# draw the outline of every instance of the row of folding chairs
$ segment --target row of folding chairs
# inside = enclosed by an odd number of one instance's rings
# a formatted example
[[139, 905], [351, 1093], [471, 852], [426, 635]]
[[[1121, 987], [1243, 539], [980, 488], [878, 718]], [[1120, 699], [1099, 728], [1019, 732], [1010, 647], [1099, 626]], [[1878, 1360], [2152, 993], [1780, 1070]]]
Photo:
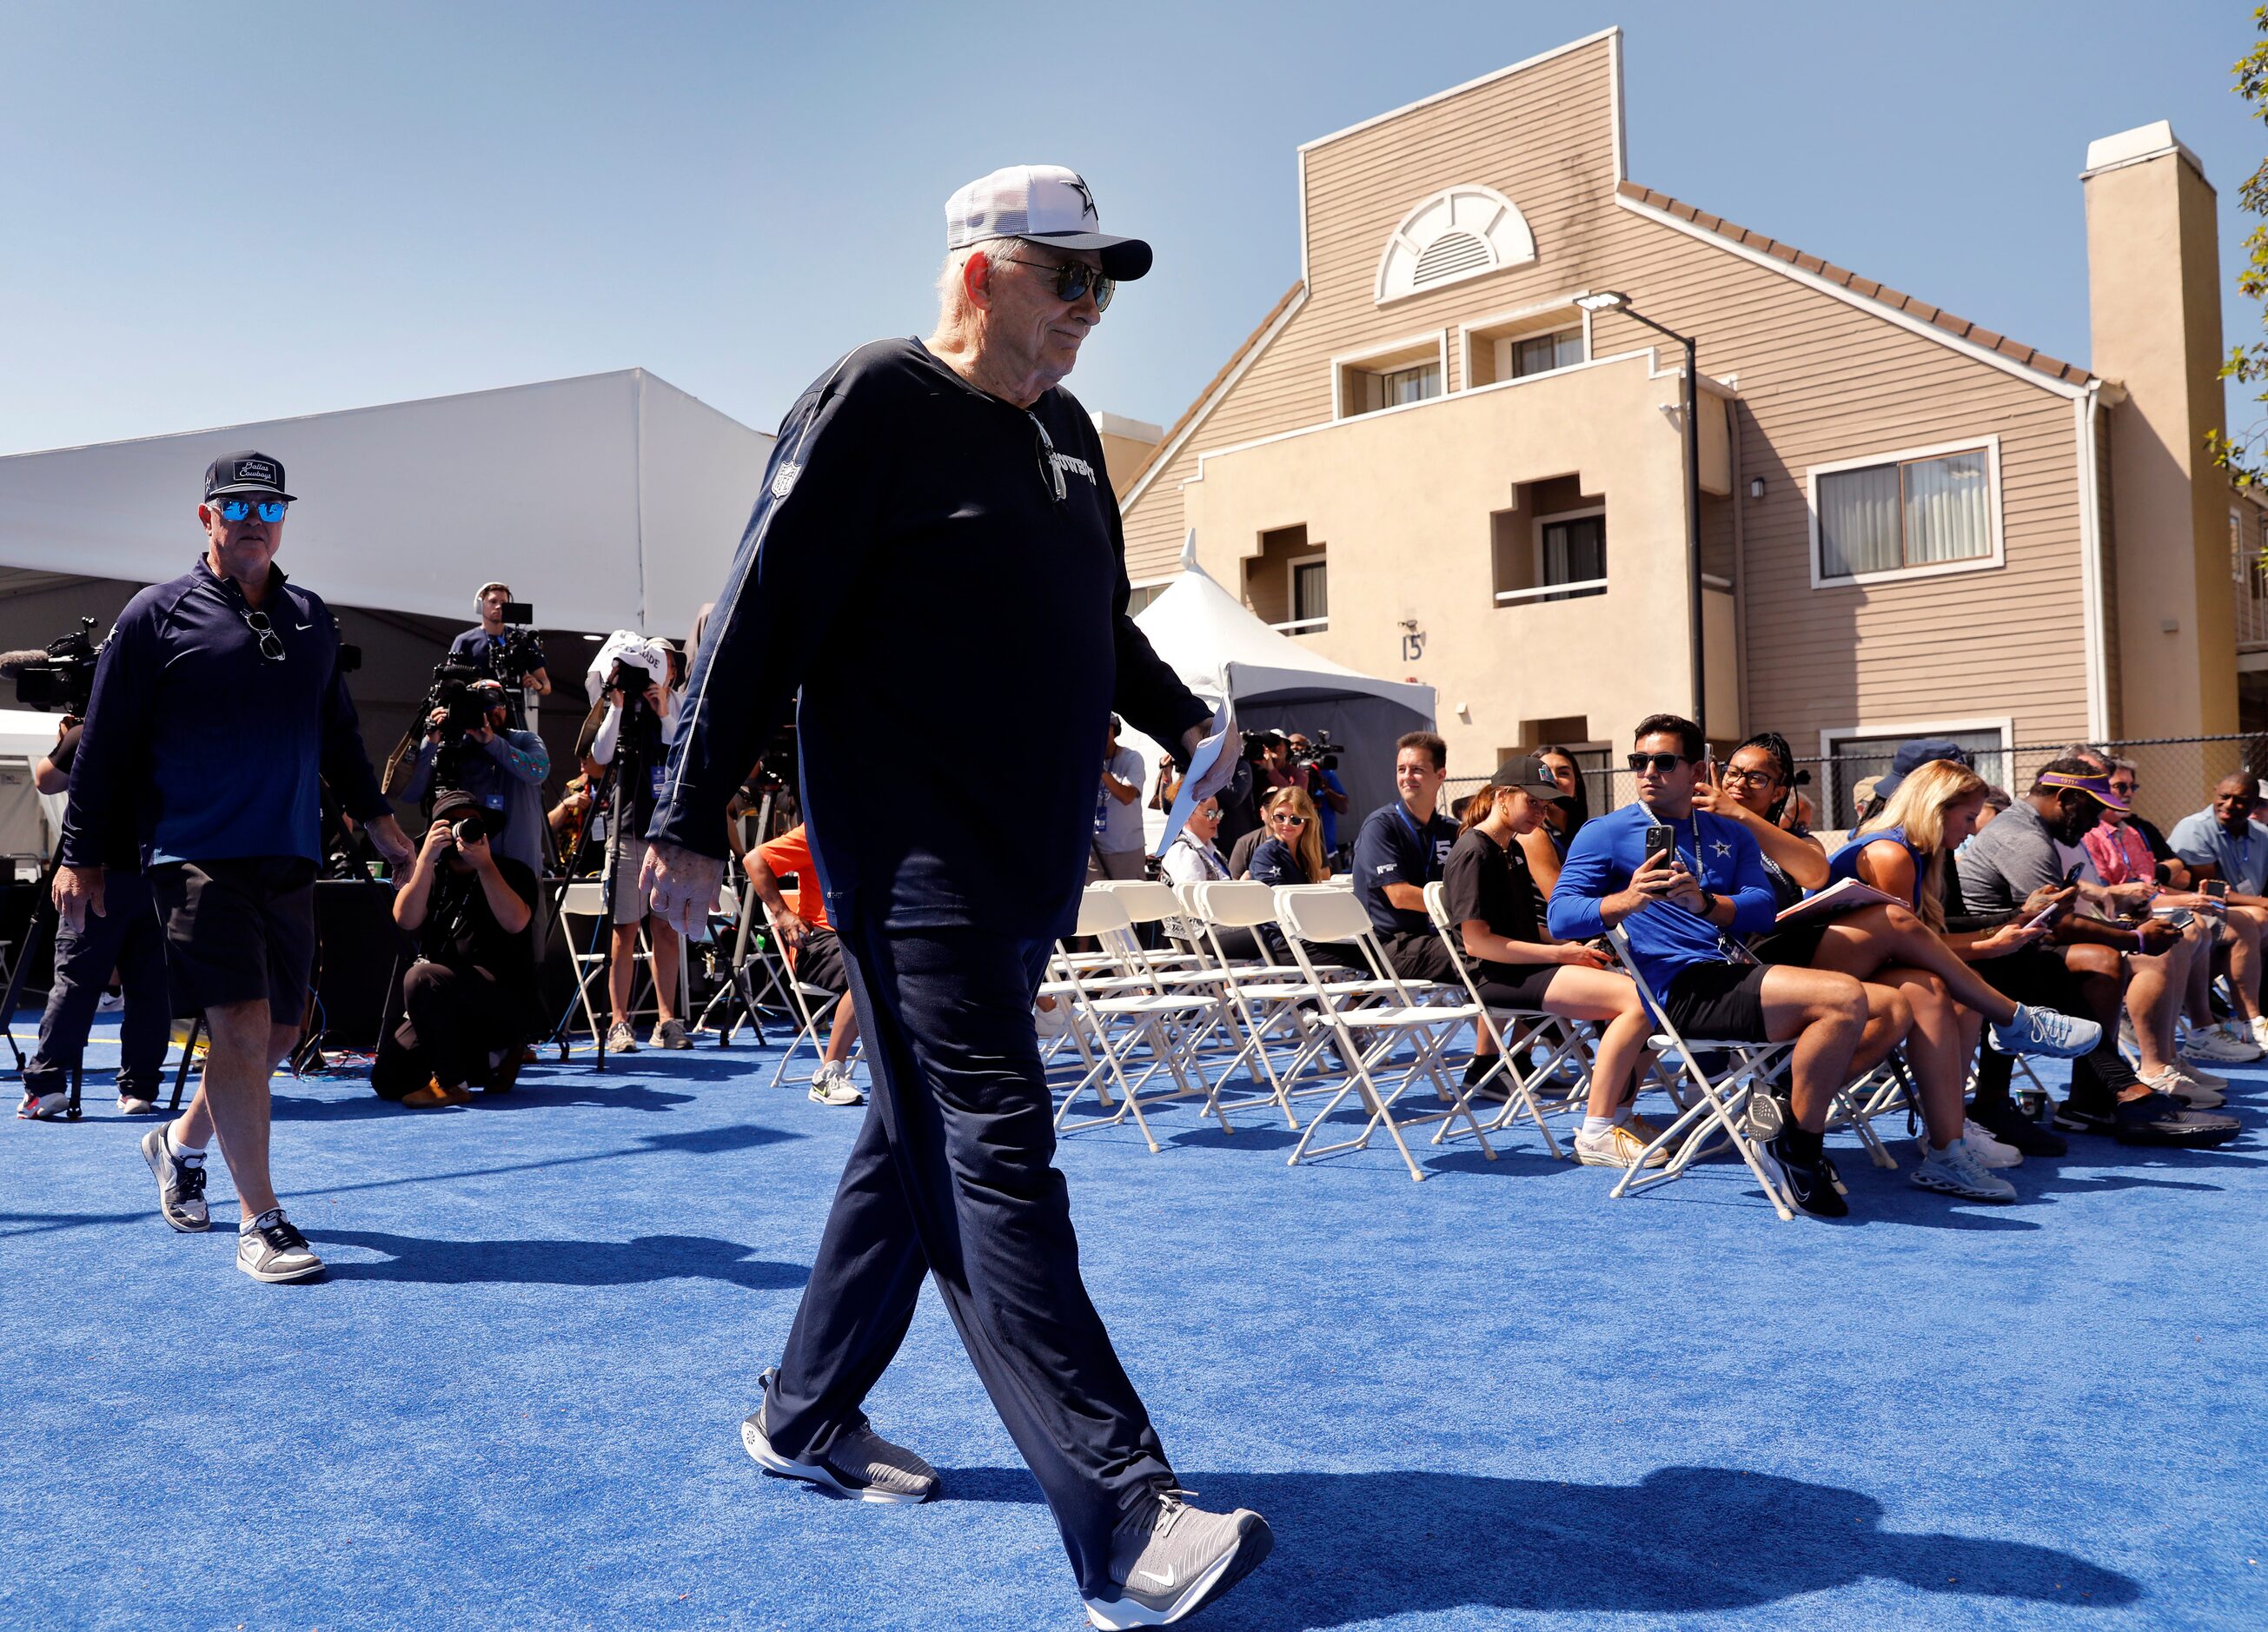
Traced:
[[[1191, 1101], [1227, 1136], [1243, 1112], [1271, 1113], [1299, 1135], [1289, 1165], [1366, 1148], [1382, 1131], [1417, 1181], [1425, 1177], [1408, 1139], [1430, 1125], [1433, 1145], [1469, 1136], [1493, 1160], [1490, 1136], [1532, 1122], [1554, 1158], [1565, 1155], [1550, 1117], [1580, 1113], [1588, 1092], [1594, 1033], [1587, 1025], [1541, 1011], [1491, 1007], [1461, 956], [1440, 884], [1425, 888], [1428, 919], [1450, 952], [1455, 985], [1412, 981], [1392, 969], [1360, 903], [1345, 886], [1120, 881], [1092, 886], [1083, 898], [1076, 934], [1093, 949], [1059, 945], [1043, 993], [1066, 1007], [1068, 1022], [1048, 1047], [1062, 1068], [1056, 1121], [1063, 1134], [1132, 1122], [1152, 1153], [1162, 1149], [1149, 1114], [1167, 1102]], [[1623, 971], [1637, 984], [1654, 1022], [1641, 1086], [1666, 1092], [1677, 1111], [1609, 1192], [1618, 1198], [1674, 1181], [1720, 1151], [1743, 1161], [1780, 1218], [1795, 1214], [1758, 1150], [1771, 1122], [1755, 1115], [1786, 1065], [1792, 1045], [1685, 1036], [1669, 1022], [1618, 928], [1607, 937]], [[1878, 1166], [1895, 1167], [1873, 1122], [1912, 1111], [1911, 1088], [1895, 1064], [1847, 1086], [1835, 1101], [1829, 1128], [1852, 1130]], [[1467, 1033], [1488, 1036], [1496, 1059], [1469, 1085], [1450, 1068], [1446, 1051]], [[1364, 1122], [1351, 1136], [1324, 1142], [1325, 1123], [1351, 1099]], [[1224, 937], [1241, 930], [1258, 937], [1258, 957], [1230, 957]], [[1441, 1108], [1415, 1111], [1411, 1094], [1429, 1087]], [[1274, 956], [1265, 931], [1273, 930], [1290, 961]], [[1475, 1099], [1493, 1105], [1485, 1121]]]

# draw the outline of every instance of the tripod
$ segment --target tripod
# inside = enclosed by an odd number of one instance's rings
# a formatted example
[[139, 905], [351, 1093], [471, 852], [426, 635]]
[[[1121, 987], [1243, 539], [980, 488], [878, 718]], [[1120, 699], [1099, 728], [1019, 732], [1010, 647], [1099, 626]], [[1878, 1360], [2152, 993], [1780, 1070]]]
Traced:
[[[43, 949], [51, 948], [60, 923], [52, 898], [52, 888], [61, 864], [59, 847], [42, 876], [27, 923], [25, 941], [8, 981], [0, 1020], [19, 1077], [26, 1070], [26, 1057], [13, 1033], [13, 1020], [31, 966]], [[66, 1120], [77, 1120], [81, 1115], [82, 1065], [75, 1065], [70, 1075], [70, 1092]]]

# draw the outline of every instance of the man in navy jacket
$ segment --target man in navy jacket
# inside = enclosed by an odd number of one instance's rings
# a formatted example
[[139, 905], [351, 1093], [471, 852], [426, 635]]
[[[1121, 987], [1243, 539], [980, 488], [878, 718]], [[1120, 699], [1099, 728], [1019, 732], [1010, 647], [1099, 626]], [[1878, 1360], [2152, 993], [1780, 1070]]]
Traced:
[[313, 885], [321, 856], [320, 790], [325, 781], [395, 866], [413, 854], [370, 768], [339, 661], [337, 625], [320, 597], [288, 581], [273, 562], [291, 497], [280, 461], [247, 451], [212, 461], [198, 511], [208, 549], [181, 577], [143, 590], [127, 604], [101, 652], [73, 776], [53, 893], [59, 914], [73, 930], [106, 909], [106, 872], [145, 872], [165, 930], [167, 973], [175, 1015], [203, 1015], [210, 1049], [197, 1096], [178, 1121], [151, 1130], [141, 1146], [157, 1180], [161, 1217], [180, 1231], [208, 1229], [203, 1150], [217, 1132], [241, 1203], [238, 1268], [264, 1283], [305, 1279], [323, 1267], [277, 1202], [269, 1171], [269, 1077], [298, 1036], [315, 947]]
[[[828, 369], [789, 412], [727, 586], [708, 623], [651, 837], [645, 881], [654, 910], [688, 928], [717, 893], [727, 804], [795, 699], [802, 792], [815, 859], [870, 1048], [873, 1104], [850, 1158], [783, 1358], [742, 1434], [765, 1469], [874, 1502], [924, 1502], [939, 1488], [926, 1462], [872, 1433], [861, 1404], [905, 1335], [924, 1272], [932, 1275], [990, 1397], [1049, 1501], [1094, 1625], [1166, 1624], [1217, 1597], [1265, 1555], [1270, 1533], [1256, 1513], [1208, 1514], [1184, 1503], [1157, 1436], [1082, 1284], [1030, 1007], [1053, 941], [1073, 927], [1090, 848], [1098, 744], [1112, 710], [1187, 760], [1208, 715], [1131, 622], [1119, 516], [1092, 418], [1059, 385], [1120, 281], [1147, 272], [1148, 245], [1102, 233], [1086, 183], [1068, 170], [1038, 165], [1000, 170], [954, 195], [937, 334], [862, 346]], [[924, 790], [917, 809], [877, 794], [873, 769], [887, 760], [897, 784]], [[1003, 843], [998, 819], [1005, 798], [1020, 810], [1018, 842]]]

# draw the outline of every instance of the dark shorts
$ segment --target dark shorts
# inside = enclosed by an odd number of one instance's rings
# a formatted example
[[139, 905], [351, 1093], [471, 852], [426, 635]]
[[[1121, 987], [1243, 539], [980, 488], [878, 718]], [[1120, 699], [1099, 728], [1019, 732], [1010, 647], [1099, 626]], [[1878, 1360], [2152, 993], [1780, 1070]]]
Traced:
[[[1409, 933], [1383, 939], [1382, 947], [1390, 967], [1403, 979], [1460, 985], [1460, 976], [1447, 946], [1437, 933]], [[1311, 955], [1319, 949], [1311, 947]]]
[[2060, 1010], [2078, 1017], [2087, 1014], [2081, 981], [2054, 951], [2034, 945], [1999, 958], [1981, 959], [1970, 966], [1989, 986], [2019, 1003]]
[[1511, 965], [1484, 961], [1474, 967], [1475, 982], [1484, 1001], [1492, 1009], [1541, 1010], [1548, 986], [1563, 966], [1553, 964]]
[[793, 970], [799, 981], [820, 987], [839, 998], [850, 990], [839, 938], [831, 929], [814, 927], [798, 952]]
[[1688, 1040], [1768, 1041], [1768, 1033], [1761, 992], [1769, 966], [1712, 961], [1690, 965], [1673, 976], [1660, 997], [1664, 1014]]
[[1799, 923], [1766, 934], [1749, 945], [1752, 953], [1764, 963], [1809, 967], [1815, 960], [1821, 942], [1834, 920], [1821, 919], [1807, 923]]
[[166, 967], [173, 1011], [177, 1018], [192, 1018], [216, 1007], [264, 998], [276, 1024], [298, 1025], [305, 1011], [316, 949], [313, 886], [317, 870], [314, 862], [302, 857], [250, 857], [160, 864], [149, 869], [150, 883], [165, 930]]

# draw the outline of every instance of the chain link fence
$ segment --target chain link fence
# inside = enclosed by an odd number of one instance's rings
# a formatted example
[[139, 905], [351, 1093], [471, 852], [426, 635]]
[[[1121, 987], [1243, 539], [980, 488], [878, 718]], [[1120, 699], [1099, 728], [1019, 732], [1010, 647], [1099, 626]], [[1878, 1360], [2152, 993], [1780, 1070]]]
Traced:
[[[1970, 748], [1977, 769], [1989, 783], [2021, 797], [2043, 766], [2081, 746], [2106, 757], [2132, 762], [2136, 771], [2135, 808], [2162, 830], [2209, 804], [2215, 783], [2235, 771], [2268, 777], [2268, 736], [2253, 734], [2125, 740], [2091, 744], [2060, 743]], [[1867, 752], [1797, 759], [1799, 791], [1812, 805], [1811, 827], [1819, 831], [1845, 831], [1856, 822], [1860, 783], [1890, 770], [1896, 744], [1869, 741]], [[1633, 775], [1623, 765], [1623, 754], [1604, 750], [1576, 750], [1594, 815], [1628, 804], [1635, 798]], [[1452, 808], [1484, 783], [1485, 777], [1450, 778], [1443, 791], [1444, 808]]]

